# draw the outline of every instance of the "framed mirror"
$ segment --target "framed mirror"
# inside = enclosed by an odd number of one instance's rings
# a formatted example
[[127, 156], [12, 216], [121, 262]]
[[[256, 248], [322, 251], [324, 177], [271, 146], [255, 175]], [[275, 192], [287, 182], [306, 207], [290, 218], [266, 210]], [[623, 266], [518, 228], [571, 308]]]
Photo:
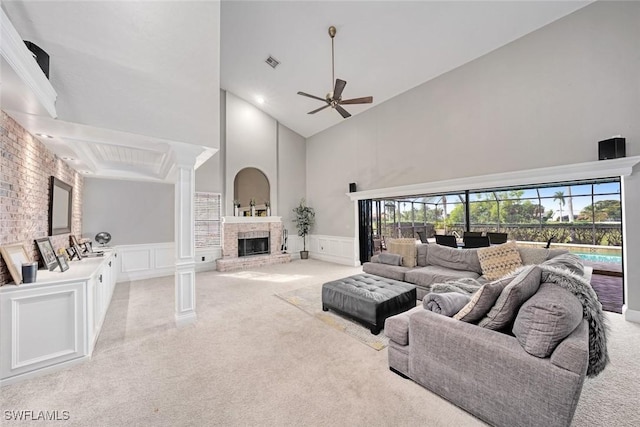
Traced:
[[49, 196], [49, 236], [71, 233], [72, 201], [73, 189], [71, 185], [67, 184], [53, 176], [51, 176]]

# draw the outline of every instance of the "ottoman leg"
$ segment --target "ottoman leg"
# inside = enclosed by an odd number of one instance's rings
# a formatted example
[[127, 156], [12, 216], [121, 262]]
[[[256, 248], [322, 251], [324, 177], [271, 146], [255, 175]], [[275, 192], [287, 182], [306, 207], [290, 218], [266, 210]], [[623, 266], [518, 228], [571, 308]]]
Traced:
[[322, 308], [322, 310], [325, 312], [329, 311], [329, 310], [323, 303]]
[[370, 328], [370, 332], [374, 335], [378, 335], [380, 332], [382, 328], [381, 328], [377, 326], [374, 326]]

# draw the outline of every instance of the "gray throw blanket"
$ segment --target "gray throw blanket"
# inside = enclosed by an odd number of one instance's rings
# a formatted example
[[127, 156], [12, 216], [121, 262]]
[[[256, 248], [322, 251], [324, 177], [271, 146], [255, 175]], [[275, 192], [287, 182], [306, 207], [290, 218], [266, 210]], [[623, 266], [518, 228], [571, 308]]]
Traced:
[[[607, 346], [607, 336], [608, 328], [602, 307], [595, 292], [588, 281], [579, 275], [562, 267], [542, 264], [538, 266], [542, 269], [541, 283], [553, 283], [567, 290], [577, 297], [583, 307], [583, 318], [587, 320], [589, 328], [589, 362], [586, 376], [594, 377], [603, 371], [609, 361]], [[474, 279], [460, 279], [432, 285], [431, 293], [456, 292], [468, 295], [475, 293], [483, 284]], [[517, 276], [524, 266], [509, 275]]]
[[454, 292], [448, 292], [446, 293], [428, 293], [423, 299], [423, 304], [424, 308], [430, 311], [450, 317], [454, 315], [464, 307], [470, 300], [470, 296], [466, 294]]

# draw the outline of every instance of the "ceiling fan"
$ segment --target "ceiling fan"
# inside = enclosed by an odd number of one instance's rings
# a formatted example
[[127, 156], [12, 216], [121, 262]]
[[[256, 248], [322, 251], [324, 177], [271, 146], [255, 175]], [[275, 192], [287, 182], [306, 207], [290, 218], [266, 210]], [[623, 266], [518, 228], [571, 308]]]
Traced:
[[331, 38], [332, 54], [332, 85], [335, 80], [335, 85], [332, 92], [330, 92], [323, 98], [305, 93], [300, 91], [297, 94], [325, 102], [326, 104], [319, 108], [307, 113], [310, 114], [314, 114], [326, 108], [331, 107], [340, 113], [344, 119], [352, 115], [340, 105], [351, 104], [364, 104], [373, 102], [373, 96], [343, 100], [341, 96], [347, 82], [340, 79], [335, 79], [334, 70], [334, 38], [336, 34], [336, 29], [334, 26], [330, 26], [328, 32]]

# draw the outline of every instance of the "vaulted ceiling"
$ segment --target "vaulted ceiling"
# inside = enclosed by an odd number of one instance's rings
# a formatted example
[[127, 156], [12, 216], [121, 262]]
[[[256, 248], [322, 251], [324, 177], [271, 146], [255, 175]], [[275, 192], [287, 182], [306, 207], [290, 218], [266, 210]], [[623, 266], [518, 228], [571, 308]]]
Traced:
[[[335, 76], [347, 81], [344, 98], [373, 95], [374, 104], [346, 106], [353, 116], [508, 43], [590, 3], [586, 1], [469, 1], [465, 2], [433, 1], [225, 1], [221, 2], [191, 1], [3, 1], [2, 7], [20, 36], [37, 44], [51, 55], [50, 80], [57, 94], [57, 119], [21, 111], [8, 112], [30, 131], [52, 134], [56, 138], [42, 141], [59, 156], [68, 158], [73, 167], [101, 175], [165, 180], [175, 144], [207, 145], [217, 148], [218, 130], [211, 118], [219, 111], [215, 102], [220, 86], [251, 103], [306, 138], [345, 120], [329, 108], [311, 116], [306, 113], [323, 105], [319, 101], [297, 95], [298, 90], [322, 97], [331, 90], [331, 42], [326, 30], [331, 25], [338, 27], [335, 42]], [[271, 55], [282, 63], [274, 70], [264, 62]], [[264, 98], [263, 105], [255, 101], [257, 96]]]

